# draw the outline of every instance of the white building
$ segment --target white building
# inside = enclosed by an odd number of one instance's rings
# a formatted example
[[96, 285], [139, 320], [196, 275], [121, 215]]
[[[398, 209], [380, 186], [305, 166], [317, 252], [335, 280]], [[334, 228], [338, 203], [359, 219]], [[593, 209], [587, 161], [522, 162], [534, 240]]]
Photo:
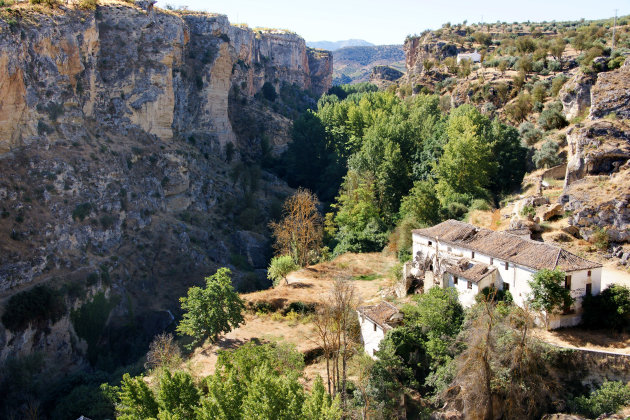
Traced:
[[402, 319], [402, 315], [396, 307], [387, 302], [383, 301], [377, 305], [367, 306], [362, 306], [357, 309], [361, 331], [362, 339], [365, 351], [374, 358], [374, 354], [386, 333], [400, 323]]
[[470, 53], [459, 53], [457, 56], [457, 64], [458, 64], [463, 60], [467, 60], [471, 62], [472, 63], [477, 63], [481, 62], [481, 53], [480, 55], [476, 49], [474, 52]]
[[484, 288], [494, 285], [496, 289], [509, 290], [516, 304], [522, 307], [531, 292], [529, 282], [535, 273], [542, 269], [560, 269], [566, 272], [565, 287], [571, 290], [571, 296], [576, 299], [574, 304], [561, 315], [550, 316], [550, 327], [555, 328], [578, 325], [581, 318], [581, 301], [586, 294], [600, 294], [602, 265], [582, 258], [556, 246], [504, 232], [497, 232], [453, 220], [449, 220], [432, 227], [412, 231], [415, 274], [424, 271], [424, 285], [425, 291], [434, 286], [447, 287], [455, 287], [458, 291], [462, 304], [468, 306], [472, 305], [476, 294]]

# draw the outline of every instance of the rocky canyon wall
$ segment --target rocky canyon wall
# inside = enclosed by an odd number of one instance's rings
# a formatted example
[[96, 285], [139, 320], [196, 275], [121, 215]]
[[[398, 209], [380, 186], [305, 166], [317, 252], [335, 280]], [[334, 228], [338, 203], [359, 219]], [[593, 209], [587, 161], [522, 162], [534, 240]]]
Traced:
[[[13, 7], [13, 18], [0, 18], [0, 313], [5, 313], [11, 296], [44, 284], [63, 297], [66, 315], [54, 320], [39, 319], [26, 329], [8, 330], [0, 323], [0, 360], [39, 351], [51, 355], [49, 367], [80, 366], [89, 344], [76, 329], [71, 314], [91, 305], [99, 292], [105, 292], [112, 303], [98, 327], [98, 348], [110, 353], [131, 354], [130, 342], [141, 352], [147, 340], [179, 314], [178, 297], [222, 265], [233, 269], [235, 285], [244, 291], [263, 286], [266, 282], [265, 269], [270, 252], [267, 225], [291, 190], [254, 159], [267, 141], [278, 149], [287, 143], [290, 120], [274, 110], [284, 107], [280, 93], [287, 89], [312, 100], [332, 85], [332, 54], [307, 48], [302, 37], [280, 31], [260, 31], [231, 25], [225, 16], [202, 13], [161, 11], [144, 2], [134, 4], [101, 1], [94, 12], [61, 7], [51, 10], [22, 3]], [[261, 90], [267, 82], [280, 94], [275, 102], [262, 99]], [[251, 113], [266, 124], [251, 125]], [[92, 347], [92, 363], [99, 358]]]

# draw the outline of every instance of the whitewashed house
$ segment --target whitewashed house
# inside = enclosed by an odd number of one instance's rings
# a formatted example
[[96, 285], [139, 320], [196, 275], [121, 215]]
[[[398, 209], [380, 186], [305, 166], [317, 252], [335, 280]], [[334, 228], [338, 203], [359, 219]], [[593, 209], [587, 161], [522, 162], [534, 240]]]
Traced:
[[467, 60], [471, 62], [472, 63], [480, 63], [481, 61], [481, 55], [476, 49], [474, 52], [470, 53], [459, 53], [457, 56], [457, 65], [458, 63], [459, 65], [462, 60]]
[[392, 329], [402, 321], [402, 315], [396, 307], [387, 302], [383, 301], [377, 305], [367, 306], [362, 306], [357, 309], [361, 331], [362, 340], [366, 353], [375, 358], [375, 352], [378, 348], [381, 341], [385, 336], [386, 332]]
[[577, 325], [581, 319], [581, 303], [584, 296], [590, 294], [596, 295], [600, 293], [602, 265], [577, 256], [559, 247], [505, 232], [497, 232], [454, 220], [449, 220], [432, 227], [413, 231], [413, 275], [424, 275], [424, 285], [425, 291], [434, 286], [444, 287], [455, 287], [458, 291], [462, 304], [468, 306], [474, 304], [476, 293], [493, 284], [495, 288], [510, 291], [516, 305], [523, 306], [531, 292], [529, 282], [535, 273], [542, 269], [560, 269], [566, 273], [565, 284], [576, 302], [561, 315], [550, 316], [550, 328], [556, 328]]

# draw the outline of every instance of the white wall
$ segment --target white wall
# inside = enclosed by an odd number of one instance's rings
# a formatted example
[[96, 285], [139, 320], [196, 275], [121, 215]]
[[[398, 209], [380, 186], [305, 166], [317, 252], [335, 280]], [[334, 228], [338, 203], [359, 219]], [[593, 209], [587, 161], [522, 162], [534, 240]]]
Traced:
[[[495, 287], [505, 289], [507, 284], [516, 304], [522, 307], [531, 291], [529, 284], [537, 270], [522, 266], [509, 262], [506, 270], [504, 260], [475, 252], [473, 259], [471, 250], [449, 245], [440, 242], [438, 248], [440, 252], [447, 252], [453, 255], [467, 258], [496, 267], [497, 271], [495, 275]], [[559, 321], [554, 321], [554, 325], [563, 326], [575, 325], [579, 323], [582, 299], [586, 292], [586, 284], [592, 283], [592, 295], [600, 294], [602, 267], [590, 270], [592, 276], [588, 276], [588, 270], [568, 272], [567, 275], [571, 275], [571, 294], [576, 300], [574, 306], [575, 314], [565, 316]], [[435, 259], [436, 247], [436, 241], [414, 233], [412, 237], [413, 241], [412, 249], [414, 258], [418, 250]], [[462, 304], [470, 302], [470, 290], [466, 288], [464, 281], [460, 280], [457, 289], [460, 294]], [[452, 278], [445, 278], [448, 282], [448, 286], [453, 286]], [[487, 285], [479, 285], [475, 294]], [[431, 246], [427, 245], [429, 241], [433, 242]], [[473, 297], [471, 305], [475, 302]]]
[[361, 329], [361, 332], [364, 348], [367, 354], [374, 358], [375, 358], [374, 353], [378, 349], [380, 342], [384, 339], [385, 334], [382, 328], [371, 320], [358, 312], [359, 321]]

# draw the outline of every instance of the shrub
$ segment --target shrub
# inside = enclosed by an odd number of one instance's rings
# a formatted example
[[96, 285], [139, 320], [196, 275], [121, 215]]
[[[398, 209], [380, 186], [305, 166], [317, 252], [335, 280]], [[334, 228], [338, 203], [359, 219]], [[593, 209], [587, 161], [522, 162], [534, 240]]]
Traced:
[[569, 124], [566, 119], [562, 113], [562, 104], [559, 102], [554, 102], [546, 107], [546, 108], [540, 115], [538, 122], [541, 127], [546, 130], [556, 129], [560, 129]]
[[530, 122], [523, 122], [519, 127], [519, 132], [522, 140], [528, 145], [532, 145], [538, 142], [542, 139], [543, 133], [540, 129], [536, 128], [534, 124]]
[[603, 251], [607, 250], [609, 246], [609, 237], [605, 229], [601, 228], [596, 230], [591, 240], [598, 250]]
[[41, 285], [12, 296], [9, 300], [2, 318], [2, 322], [8, 330], [17, 332], [26, 329], [30, 324], [48, 322], [46, 321], [57, 322], [66, 312], [66, 306], [62, 296], [59, 292], [45, 285]]
[[586, 296], [583, 301], [583, 311], [582, 322], [585, 327], [593, 329], [607, 328], [619, 330], [630, 327], [630, 289], [620, 285], [613, 284], [596, 296]]
[[274, 102], [275, 101], [277, 97], [277, 93], [273, 85], [269, 82], [265, 82], [261, 90], [263, 97], [268, 100], [272, 102]]
[[536, 212], [533, 206], [529, 205], [527, 205], [523, 207], [520, 212], [521, 216], [534, 218], [533, 217], [535, 216]]
[[570, 405], [574, 411], [587, 416], [591, 418], [595, 418], [605, 413], [615, 413], [621, 407], [630, 404], [630, 387], [621, 382], [605, 381], [600, 388], [592, 392], [588, 397], [582, 396], [575, 398]]
[[562, 158], [558, 154], [559, 145], [550, 139], [543, 144], [542, 148], [534, 153], [533, 160], [536, 168], [551, 167], [558, 165], [562, 162]]
[[80, 219], [78, 220], [83, 221], [90, 213], [92, 209], [92, 204], [88, 202], [89, 203], [86, 203], [78, 204], [75, 208], [72, 213], [72, 216], [73, 220]]

